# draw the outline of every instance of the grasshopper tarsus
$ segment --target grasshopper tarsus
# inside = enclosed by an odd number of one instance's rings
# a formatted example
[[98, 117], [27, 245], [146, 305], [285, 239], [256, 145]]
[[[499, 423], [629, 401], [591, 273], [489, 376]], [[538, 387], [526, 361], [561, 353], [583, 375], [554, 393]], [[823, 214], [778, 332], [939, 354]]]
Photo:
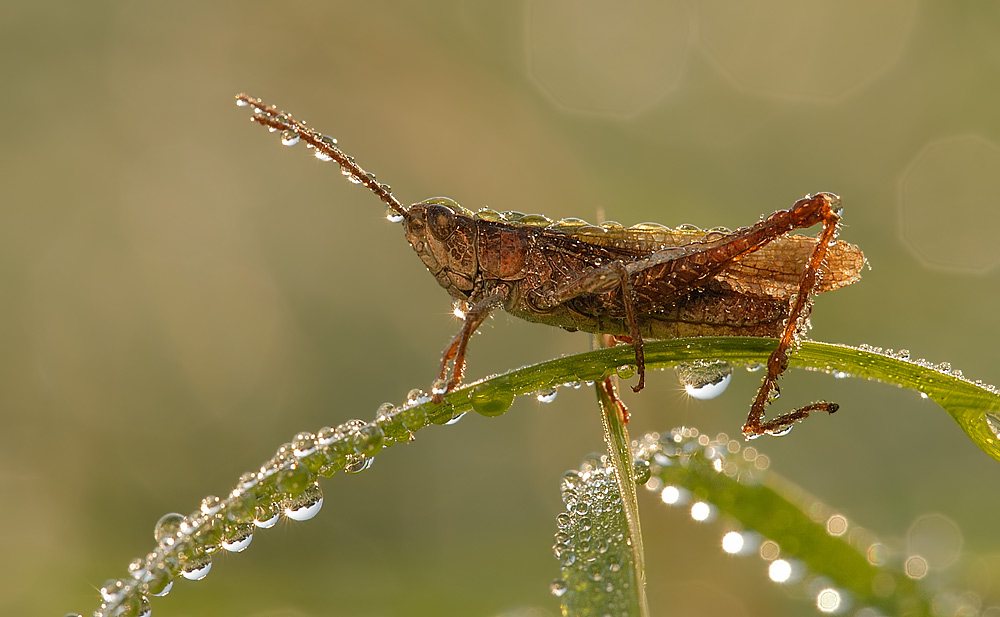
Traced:
[[788, 432], [795, 423], [806, 418], [814, 411], [825, 411], [830, 414], [834, 413], [840, 408], [837, 403], [821, 401], [802, 407], [781, 415], [769, 421], [753, 423], [749, 422], [742, 427], [742, 431], [746, 439], [752, 439], [762, 435], [782, 435]]
[[[815, 410], [837, 411], [835, 403], [817, 403], [765, 421], [765, 409], [778, 390], [778, 379], [788, 367], [788, 354], [806, 326], [813, 294], [856, 282], [865, 259], [856, 247], [836, 240], [840, 199], [830, 192], [806, 196], [754, 225], [731, 232], [701, 232], [644, 224], [626, 229], [619, 225], [591, 226], [574, 219], [555, 223], [538, 215], [487, 212], [477, 216], [447, 198], [434, 198], [406, 207], [328, 137], [259, 99], [240, 94], [237, 103], [253, 108], [253, 121], [281, 133], [286, 146], [303, 140], [320, 160], [336, 162], [345, 176], [369, 189], [402, 220], [406, 239], [440, 285], [468, 308], [463, 325], [443, 353], [433, 398], [437, 402], [461, 383], [465, 373], [467, 348], [472, 335], [499, 306], [517, 317], [564, 328], [609, 335], [632, 344], [639, 378], [632, 391], [639, 392], [645, 386], [644, 338], [723, 335], [780, 336], [743, 429], [747, 437], [783, 432]], [[793, 229], [824, 226], [816, 239], [788, 235]], [[627, 419], [627, 412], [610, 380], [603, 385]]]

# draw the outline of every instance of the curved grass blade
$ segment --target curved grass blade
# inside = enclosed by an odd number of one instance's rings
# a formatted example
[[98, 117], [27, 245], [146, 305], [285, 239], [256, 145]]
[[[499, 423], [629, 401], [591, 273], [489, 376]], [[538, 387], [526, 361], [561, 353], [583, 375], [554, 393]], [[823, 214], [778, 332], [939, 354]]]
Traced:
[[[409, 441], [418, 430], [430, 424], [443, 424], [471, 410], [489, 416], [505, 413], [516, 395], [543, 392], [568, 382], [597, 381], [611, 375], [634, 358], [631, 348], [625, 346], [582, 353], [537, 364], [472, 383], [447, 395], [443, 404], [434, 404], [419, 389], [411, 392], [404, 406], [382, 405], [373, 422], [353, 421], [335, 428], [297, 435], [256, 472], [244, 474], [231, 493], [222, 499], [210, 496], [189, 516], [176, 515], [169, 520], [154, 552], [130, 565], [127, 578], [111, 579], [101, 586], [103, 602], [94, 615], [107, 616], [144, 611], [150, 595], [164, 595], [177, 577], [194, 578], [207, 572], [211, 554], [220, 547], [232, 551], [242, 550], [253, 527], [262, 528], [282, 513], [296, 521], [313, 515], [323, 501], [315, 478], [342, 471], [355, 472], [365, 470], [380, 449]], [[948, 366], [936, 365], [872, 348], [856, 348], [806, 341], [791, 358], [791, 366], [846, 374], [885, 382], [920, 391], [946, 409], [981, 450], [1000, 461], [1000, 395], [994, 387], [971, 382]], [[777, 341], [757, 338], [716, 337], [649, 342], [646, 346], [647, 365], [657, 369], [695, 360], [721, 359], [736, 363], [764, 362]]]
[[[1000, 462], [1000, 392], [991, 385], [970, 381], [947, 364], [935, 364], [922, 360], [911, 360], [908, 353], [863, 346], [859, 348], [805, 340], [790, 358], [790, 366], [879, 381], [918, 391], [943, 407], [978, 447]], [[526, 394], [555, 387], [566, 382], [597, 381], [615, 373], [617, 368], [634, 360], [630, 347], [620, 346], [582, 353], [536, 364], [472, 383], [446, 397], [449, 405], [445, 410], [428, 409], [428, 413], [437, 416], [471, 409], [470, 393], [488, 398], [506, 398], [508, 407], [514, 395]], [[647, 342], [645, 352], [647, 367], [663, 368], [697, 360], [725, 360], [735, 364], [764, 363], [776, 344], [776, 340], [748, 337], [704, 337]]]

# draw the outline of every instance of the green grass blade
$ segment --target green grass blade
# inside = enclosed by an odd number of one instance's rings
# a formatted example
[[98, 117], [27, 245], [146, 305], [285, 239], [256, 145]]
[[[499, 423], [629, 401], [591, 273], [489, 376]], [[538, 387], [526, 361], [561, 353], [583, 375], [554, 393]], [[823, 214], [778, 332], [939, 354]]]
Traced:
[[[790, 357], [790, 366], [880, 381], [920, 392], [936, 402], [949, 413], [975, 444], [990, 456], [1000, 461], [1000, 393], [992, 386], [970, 381], [946, 364], [935, 365], [921, 360], [910, 360], [906, 354], [866, 347], [856, 348], [806, 340]], [[508, 406], [513, 395], [548, 389], [567, 382], [596, 381], [615, 373], [616, 368], [634, 361], [632, 347], [622, 346], [573, 355], [525, 367], [471, 384], [447, 396], [450, 405], [442, 409], [428, 408], [427, 413], [438, 419], [471, 409], [470, 392], [477, 392], [481, 397], [503, 399]], [[647, 342], [645, 346], [647, 368], [666, 368], [681, 362], [718, 359], [738, 364], [764, 363], [776, 344], [776, 340], [745, 337], [714, 337]]]
[[[632, 454], [631, 443], [625, 422], [616, 402], [599, 382], [595, 387], [602, 417], [605, 439], [608, 448], [609, 462], [614, 475], [622, 503], [622, 515], [627, 529], [631, 554], [629, 564], [635, 574], [631, 579], [637, 612], [633, 613], [641, 617], [647, 617], [649, 613], [645, 587], [645, 564], [643, 543], [639, 515], [636, 482], [636, 465]], [[600, 614], [613, 614], [609, 611]]]

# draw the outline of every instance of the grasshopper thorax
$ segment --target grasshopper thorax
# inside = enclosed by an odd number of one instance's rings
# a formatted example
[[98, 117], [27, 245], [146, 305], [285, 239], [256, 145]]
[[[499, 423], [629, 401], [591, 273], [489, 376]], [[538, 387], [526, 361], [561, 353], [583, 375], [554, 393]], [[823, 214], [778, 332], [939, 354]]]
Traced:
[[477, 255], [477, 232], [475, 215], [452, 200], [438, 196], [410, 206], [404, 218], [404, 233], [408, 242], [440, 285], [446, 289], [455, 299], [468, 300], [479, 271]]

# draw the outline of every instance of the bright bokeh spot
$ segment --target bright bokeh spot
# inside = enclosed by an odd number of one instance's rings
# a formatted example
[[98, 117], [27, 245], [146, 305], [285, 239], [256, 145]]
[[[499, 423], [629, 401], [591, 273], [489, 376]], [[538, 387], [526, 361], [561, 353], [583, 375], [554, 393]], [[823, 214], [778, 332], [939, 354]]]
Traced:
[[787, 561], [783, 559], [777, 559], [772, 561], [768, 569], [768, 575], [771, 580], [777, 583], [782, 583], [786, 582], [791, 578], [792, 572], [791, 564]]
[[842, 535], [846, 532], [848, 525], [847, 520], [843, 515], [835, 514], [830, 517], [827, 521], [826, 528], [828, 533], [833, 536], [838, 536]]
[[675, 486], [666, 486], [661, 492], [661, 499], [665, 504], [672, 505], [677, 503], [680, 498], [680, 492]]
[[691, 516], [696, 521], [702, 522], [708, 520], [711, 514], [711, 508], [707, 503], [699, 501], [693, 504], [691, 508]]
[[1000, 208], [996, 198], [1000, 193], [1000, 148], [978, 137], [966, 136], [931, 143], [918, 154], [902, 177], [899, 200], [900, 226], [903, 242], [920, 261], [932, 268], [985, 273], [1000, 264], [1000, 243], [996, 242], [996, 230], [1000, 222]]
[[837, 590], [830, 588], [824, 588], [817, 595], [817, 607], [821, 612], [828, 613], [836, 612], [841, 607], [841, 595]]
[[740, 532], [732, 531], [724, 534], [722, 541], [722, 547], [725, 552], [731, 554], [737, 554], [741, 552], [746, 544], [743, 536]]
[[907, 576], [914, 579], [921, 579], [928, 573], [928, 566], [927, 562], [923, 557], [916, 555], [907, 558], [904, 566], [904, 570]]

